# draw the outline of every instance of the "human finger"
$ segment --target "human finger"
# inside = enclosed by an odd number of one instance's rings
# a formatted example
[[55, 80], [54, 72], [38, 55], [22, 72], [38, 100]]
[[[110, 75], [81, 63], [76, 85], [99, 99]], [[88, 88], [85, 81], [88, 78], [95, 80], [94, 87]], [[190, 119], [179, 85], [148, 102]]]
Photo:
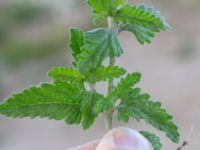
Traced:
[[88, 143], [74, 148], [66, 149], [67, 150], [95, 150], [99, 142], [99, 140], [95, 140], [97, 141], [93, 141]]

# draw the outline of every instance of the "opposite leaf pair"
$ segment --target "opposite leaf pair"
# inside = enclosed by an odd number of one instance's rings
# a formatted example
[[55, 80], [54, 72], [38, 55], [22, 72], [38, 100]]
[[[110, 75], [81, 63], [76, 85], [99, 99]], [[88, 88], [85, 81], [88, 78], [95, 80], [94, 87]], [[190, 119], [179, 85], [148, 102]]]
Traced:
[[98, 28], [84, 33], [77, 29], [71, 29], [71, 42], [70, 46], [72, 50], [72, 53], [74, 57], [77, 62], [78, 63], [74, 62], [78, 69], [81, 73], [86, 73], [90, 71], [92, 71], [101, 66], [103, 61], [108, 57], [112, 57], [119, 56], [122, 54], [122, 49], [119, 43], [116, 33], [112, 31], [109, 29], [102, 28]]
[[88, 5], [92, 8], [94, 15], [94, 21], [96, 22], [100, 22], [104, 21], [106, 17], [110, 16], [113, 18], [113, 22], [117, 24], [117, 28], [119, 28], [119, 31], [128, 31], [132, 32], [140, 43], [143, 44], [146, 42], [150, 43], [152, 39], [154, 36], [155, 32], [159, 32], [162, 30], [166, 30], [170, 29], [170, 25], [166, 22], [164, 17], [160, 15], [160, 12], [155, 10], [152, 6], [148, 6], [144, 4], [140, 4], [136, 6], [134, 5], [127, 4], [126, 0], [113, 0], [115, 1], [109, 0], [88, 0]]

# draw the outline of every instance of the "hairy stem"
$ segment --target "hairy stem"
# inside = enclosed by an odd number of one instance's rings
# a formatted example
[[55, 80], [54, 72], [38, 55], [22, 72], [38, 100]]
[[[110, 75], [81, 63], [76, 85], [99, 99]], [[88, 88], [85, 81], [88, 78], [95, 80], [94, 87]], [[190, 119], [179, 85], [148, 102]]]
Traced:
[[[112, 108], [110, 111], [109, 109], [106, 113], [105, 111], [105, 117], [106, 129], [109, 130], [113, 128], [113, 115], [114, 111]], [[114, 79], [112, 78], [108, 80], [108, 95], [110, 95], [112, 93], [114, 84]], [[113, 28], [112, 16], [111, 18], [110, 15], [107, 19], [108, 24], [108, 28], [112, 30]], [[111, 58], [110, 56], [109, 61], [109, 66], [114, 66], [115, 62], [115, 58]]]
[[[114, 86], [114, 82], [113, 78], [112, 78], [108, 80], [108, 95], [112, 93]], [[115, 58], [110, 58], [109, 62], [109, 66], [114, 66], [115, 62]]]

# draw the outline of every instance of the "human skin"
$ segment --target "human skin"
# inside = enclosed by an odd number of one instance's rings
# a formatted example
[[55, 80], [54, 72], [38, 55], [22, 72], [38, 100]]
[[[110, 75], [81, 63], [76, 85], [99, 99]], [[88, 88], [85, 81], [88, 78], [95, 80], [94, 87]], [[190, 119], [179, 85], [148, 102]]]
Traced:
[[136, 131], [129, 128], [123, 127], [119, 127], [114, 129], [113, 129], [106, 133], [102, 139], [100, 140], [93, 141], [83, 145], [79, 146], [75, 148], [67, 149], [65, 150], [153, 150], [152, 146], [146, 138]]

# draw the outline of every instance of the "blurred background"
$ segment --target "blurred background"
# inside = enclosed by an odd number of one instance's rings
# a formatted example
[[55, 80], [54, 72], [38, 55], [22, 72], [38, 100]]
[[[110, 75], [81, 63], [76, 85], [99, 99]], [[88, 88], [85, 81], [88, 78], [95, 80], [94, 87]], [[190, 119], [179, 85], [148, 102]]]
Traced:
[[[199, 149], [200, 143], [200, 109], [200, 40], [200, 0], [128, 0], [136, 4], [142, 2], [153, 5], [164, 15], [172, 27], [171, 31], [157, 34], [152, 44], [147, 44], [142, 47], [130, 33], [121, 33], [120, 39], [125, 52], [123, 56], [117, 60], [117, 64], [125, 68], [131, 72], [138, 71], [143, 74], [142, 82], [139, 84], [145, 92], [151, 93], [153, 99], [159, 100], [163, 103], [163, 107], [167, 108], [169, 113], [174, 116], [174, 120], [180, 128], [181, 137], [181, 141], [188, 140], [190, 144], [184, 149], [191, 150]], [[95, 27], [92, 24], [90, 11], [88, 7], [84, 4], [85, 0], [0, 0], [0, 100], [2, 100], [11, 94], [31, 85], [36, 85], [44, 81], [49, 82], [46, 72], [54, 66], [71, 66], [71, 55], [68, 46], [69, 38], [68, 31], [70, 27], [79, 27], [85, 31]], [[32, 120], [28, 119], [12, 119], [0, 116], [0, 150], [62, 150], [85, 142], [94, 139], [102, 137], [105, 132], [103, 118], [98, 119], [94, 126], [89, 130], [83, 131], [80, 126], [69, 126], [61, 122], [44, 119], [36, 119]], [[161, 133], [142, 122], [131, 121], [127, 126], [139, 130], [144, 128], [160, 135], [164, 145], [162, 150], [175, 150], [181, 143], [178, 145], [172, 143]], [[124, 125], [116, 123], [115, 125], [118, 126]], [[190, 130], [193, 126], [194, 130]]]

